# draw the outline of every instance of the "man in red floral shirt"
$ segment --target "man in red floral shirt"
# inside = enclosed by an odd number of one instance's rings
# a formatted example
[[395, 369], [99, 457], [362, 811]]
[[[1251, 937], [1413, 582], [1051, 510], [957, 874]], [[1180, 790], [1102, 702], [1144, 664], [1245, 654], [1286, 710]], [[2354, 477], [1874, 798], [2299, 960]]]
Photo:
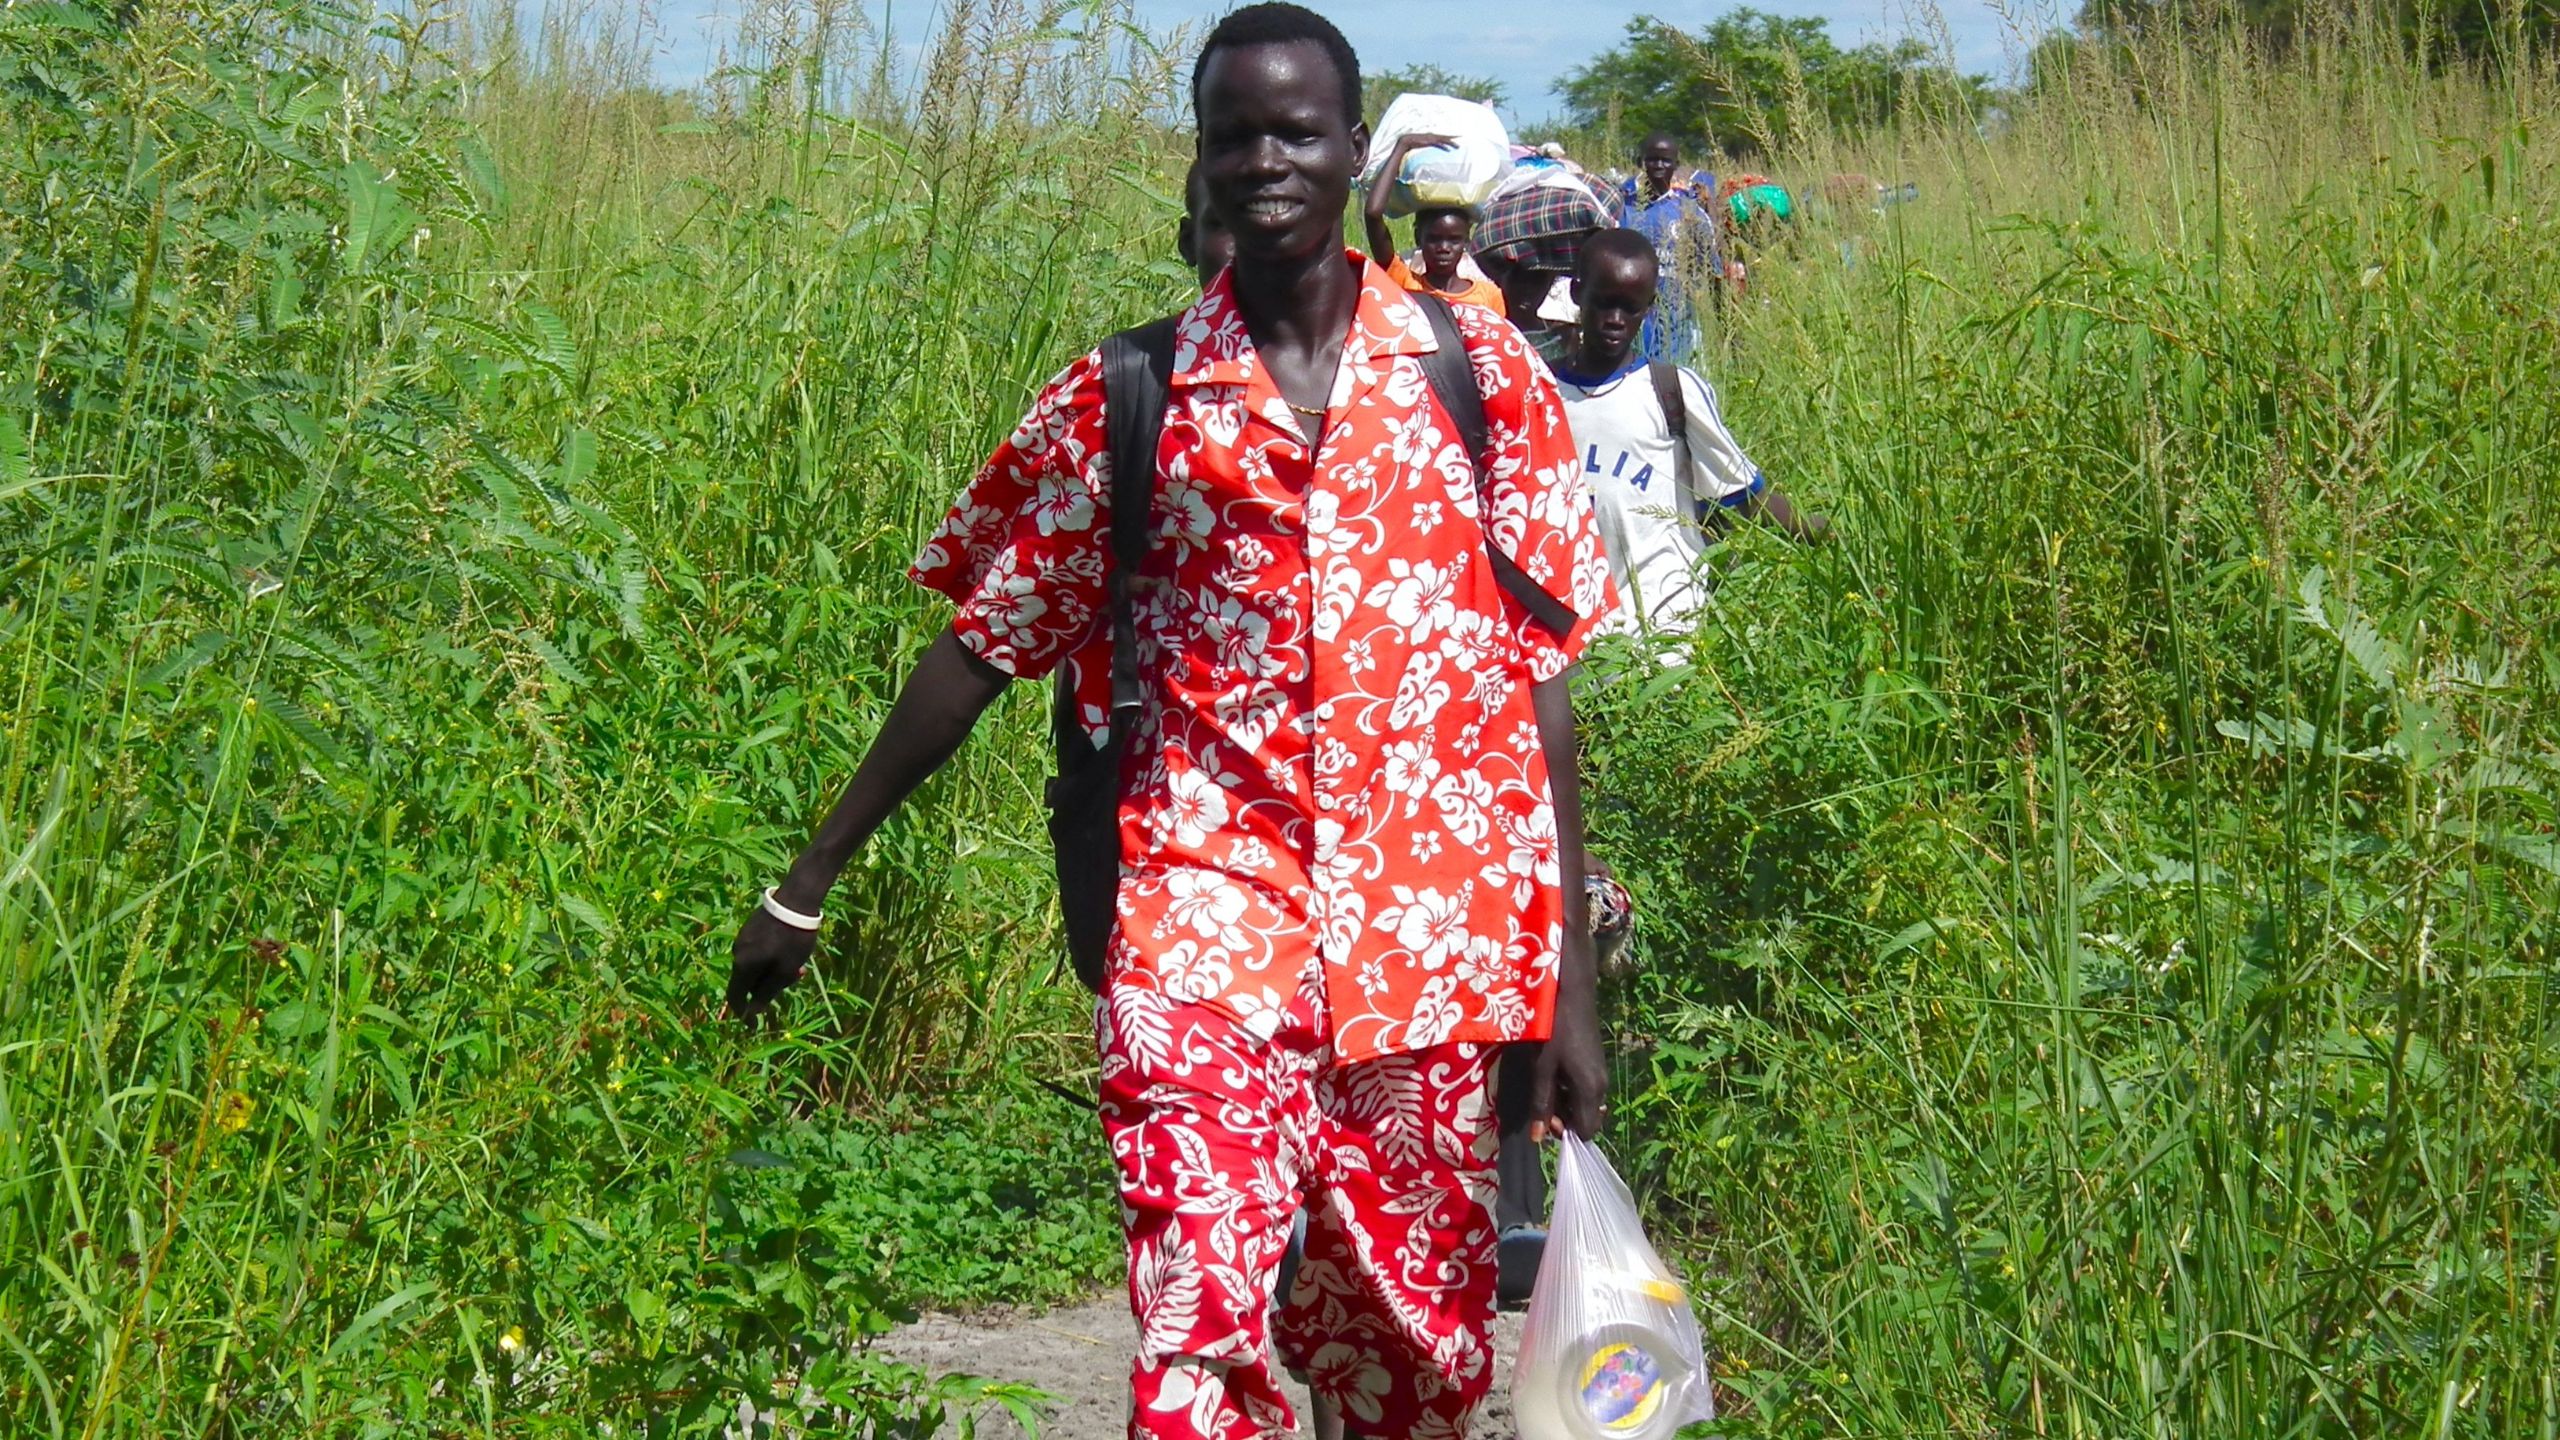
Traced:
[[[1141, 1351], [1133, 1371], [1132, 1435], [1234, 1440], [1292, 1429], [1272, 1351], [1367, 1436], [1459, 1437], [1489, 1382], [1493, 1288], [1491, 1060], [1509, 1043], [1539, 1042], [1532, 1110], [1586, 1133], [1597, 1128], [1605, 1079], [1582, 886], [1581, 824], [1566, 671], [1614, 599], [1558, 391], [1511, 324], [1466, 306], [1453, 312], [1484, 402], [1490, 442], [1480, 467], [1432, 396], [1420, 358], [1438, 346], [1417, 302], [1343, 242], [1341, 222], [1366, 146], [1356, 57], [1331, 24], [1291, 4], [1235, 11], [1210, 35], [1194, 75], [1199, 173], [1238, 255], [1178, 322], [1136, 626], [1148, 711], [1124, 758], [1118, 912], [1097, 1019], [1103, 1115], [1125, 1205]], [[1004, 683], [1064, 664], [1107, 667], [1108, 447], [1099, 354], [1086, 354], [1049, 385], [918, 554], [913, 575], [959, 607], [911, 677], [842, 800], [735, 945], [732, 1003], [758, 1009], [806, 966], [810, 917], [861, 840], [958, 744]], [[1301, 1204], [1311, 1215], [1304, 1258], [1274, 1327], [1264, 1300]]]

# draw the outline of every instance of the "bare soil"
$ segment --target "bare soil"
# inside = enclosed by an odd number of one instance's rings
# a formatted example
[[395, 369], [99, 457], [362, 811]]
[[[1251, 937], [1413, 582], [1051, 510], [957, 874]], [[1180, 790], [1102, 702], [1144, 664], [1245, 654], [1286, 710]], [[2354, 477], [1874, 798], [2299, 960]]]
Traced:
[[[1112, 1293], [1066, 1308], [1035, 1314], [998, 1311], [962, 1316], [929, 1313], [875, 1342], [882, 1352], [935, 1373], [964, 1372], [989, 1378], [1030, 1383], [1057, 1398], [1041, 1431], [1042, 1440], [1119, 1440], [1126, 1432], [1128, 1370], [1136, 1350], [1137, 1330], [1124, 1296]], [[1497, 1318], [1495, 1379], [1492, 1395], [1476, 1416], [1472, 1434], [1480, 1440], [1513, 1434], [1509, 1397], [1511, 1365], [1518, 1346], [1522, 1315], [1508, 1311]], [[989, 1440], [1014, 1440], [1020, 1431], [1010, 1416], [999, 1412], [980, 1416], [979, 1434]], [[1304, 1387], [1289, 1383], [1301, 1435], [1312, 1435]]]

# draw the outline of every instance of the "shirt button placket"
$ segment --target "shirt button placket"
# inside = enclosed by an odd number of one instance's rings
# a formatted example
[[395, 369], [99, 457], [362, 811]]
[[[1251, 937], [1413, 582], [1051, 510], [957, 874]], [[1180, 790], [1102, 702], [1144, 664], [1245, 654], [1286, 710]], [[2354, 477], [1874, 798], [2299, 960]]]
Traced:
[[[1315, 762], [1331, 733], [1337, 706], [1332, 697], [1340, 671], [1336, 657], [1311, 624], [1307, 636], [1313, 724], [1310, 740], [1309, 782], [1318, 814], [1330, 815], [1338, 805], [1329, 781]], [[1310, 476], [1308, 503], [1301, 512], [1303, 553], [1304, 612], [1312, 619], [1324, 593], [1323, 570], [1329, 564], [1344, 563], [1340, 557], [1327, 555], [1329, 507], [1313, 503], [1316, 490], [1323, 482], [1320, 470]], [[1315, 926], [1315, 950], [1319, 962], [1329, 968], [1342, 958], [1331, 952], [1333, 895], [1323, 878], [1336, 850], [1339, 826], [1320, 823], [1313, 826], [1313, 901], [1309, 915]]]

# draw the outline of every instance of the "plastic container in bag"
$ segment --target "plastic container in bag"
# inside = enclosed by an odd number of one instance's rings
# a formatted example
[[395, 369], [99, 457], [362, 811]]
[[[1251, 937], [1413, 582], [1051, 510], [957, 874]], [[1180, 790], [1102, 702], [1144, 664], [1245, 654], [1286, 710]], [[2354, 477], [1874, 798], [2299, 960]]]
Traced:
[[1645, 1236], [1630, 1194], [1595, 1146], [1569, 1132], [1563, 1139], [1550, 1233], [1527, 1314], [1512, 1387], [1520, 1440], [1667, 1440], [1683, 1426], [1713, 1419], [1712, 1387], [1686, 1288], [1661, 1260]]
[[[1389, 184], [1387, 213], [1400, 216], [1431, 208], [1476, 208], [1492, 197], [1512, 166], [1510, 139], [1500, 118], [1489, 106], [1448, 96], [1407, 93], [1390, 103], [1372, 134], [1370, 167], [1362, 178], [1365, 185]], [[1454, 146], [1415, 151], [1408, 155], [1401, 176], [1387, 177], [1381, 173], [1396, 141], [1408, 134], [1440, 134], [1457, 141]]]

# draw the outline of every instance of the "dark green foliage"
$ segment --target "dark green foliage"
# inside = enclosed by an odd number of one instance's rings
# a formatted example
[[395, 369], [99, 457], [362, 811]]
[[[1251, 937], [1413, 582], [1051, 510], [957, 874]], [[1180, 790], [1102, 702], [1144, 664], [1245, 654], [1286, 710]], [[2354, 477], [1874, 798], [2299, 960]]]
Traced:
[[845, 1272], [894, 1296], [952, 1307], [1001, 1301], [1038, 1303], [1069, 1299], [1117, 1281], [1123, 1272], [1116, 1197], [1100, 1124], [1045, 1093], [1030, 1101], [987, 1101], [920, 1112], [899, 1102], [874, 1125], [796, 1124], [773, 1131], [753, 1154], [782, 1163], [748, 1171], [724, 1203], [797, 1210], [843, 1254]]
[[[2559, 410], [2504, 399], [2521, 373], [2550, 374], [2523, 314], [2560, 262], [2560, 225], [2539, 191], [2507, 189], [2523, 138], [2505, 136], [2476, 170], [2387, 169], [2357, 201], [2252, 211], [2243, 239], [2145, 243], [2133, 218], [2094, 212], [1957, 239], [1949, 220], [1904, 220], [1910, 265], [1791, 265], [1718, 356], [1728, 416], [1775, 477], [1838, 506], [1838, 542], [1808, 553], [1747, 533], [1683, 676], [1621, 659], [1585, 690], [1598, 846], [1638, 893], [1644, 972], [1621, 985], [1622, 1149], [1727, 1288], [1718, 1303], [1731, 1432], [2353, 1436], [2407, 1425], [2484, 1438], [2530, 1432], [2549, 1411], [2534, 1356], [2555, 1343], [2550, 1103], [2560, 1087], [2549, 965], [2560, 924], [2560, 683], [2552, 672]], [[1932, 270], [2010, 276], [1998, 297], [1948, 292]]]
[[[940, 616], [900, 572], [960, 479], [1070, 350], [1187, 292], [1163, 238], [1181, 148], [1143, 119], [1181, 91], [1050, 29], [935, 54], [941, 85], [918, 111], [816, 104], [844, 56], [752, 67], [736, 93], [673, 104], [521, 55], [457, 70], [406, 20], [317, 6], [67, 6], [0, 11], [0, 1068], [0, 1430], [46, 1436], [705, 1433], [748, 1404], [793, 1431], [910, 1435], [1029, 1398], [1017, 1387], [890, 1366], [861, 1343], [912, 1305], [1063, 1296], [1117, 1269], [1093, 1119], [1028, 1080], [1084, 1085], [1089, 1009], [1055, 969], [1037, 806], [1040, 695], [1018, 695], [847, 877], [818, 977], [757, 1033], [712, 1015], [729, 930], [837, 784]], [[1708, 357], [1732, 423], [1776, 477], [1841, 520], [1836, 544], [1802, 553], [1748, 531], [1685, 680], [1628, 661], [1586, 691], [1595, 830], [1644, 906], [1644, 972], [1621, 983], [1620, 1159], [1701, 1281], [1734, 1433], [2504, 1438], [2544, 1424], [2555, 1321], [2553, 937], [2560, 924], [2553, 366], [2560, 244], [2547, 77], [2423, 67], [2379, 37], [2290, 59], [2157, 42], [2021, 109], [2007, 138], [1903, 125], [1908, 165], [1919, 202], [1814, 211], [1760, 254]]]
[[1679, 137], [1696, 158], [1711, 148], [1740, 158], [1803, 139], [1814, 124], [1855, 132], [1907, 115], [1962, 113], [1979, 96], [1985, 82], [1954, 74], [1936, 53], [1916, 40], [1840, 48], [1819, 17], [1783, 16], [1740, 6], [1691, 31], [1649, 15], [1630, 21], [1622, 43], [1570, 72], [1556, 87], [1576, 127], [1616, 140], [1627, 154], [1591, 158], [1594, 164], [1630, 165], [1634, 146], [1656, 130]]
[[1396, 97], [1406, 93], [1447, 95], [1496, 106], [1502, 105], [1507, 98], [1503, 84], [1491, 78], [1454, 73], [1435, 64], [1423, 63], [1363, 74], [1364, 116], [1373, 124]]
[[[459, 71], [417, 32], [319, 4], [189, 9], [17, 8], [0, 26], [0, 648], [12, 693], [0, 773], [0, 1406], [12, 1434], [707, 1433], [752, 1401], [818, 1433], [914, 1433], [1019, 1389], [912, 1374], [859, 1348], [903, 1306], [1086, 1285], [1111, 1227], [1093, 1167], [1049, 1163], [1097, 1145], [1088, 1115], [1017, 1105], [1000, 1146], [847, 1118], [884, 1094], [994, 1084], [1008, 1064], [1061, 1064], [1074, 1000], [1045, 987], [1048, 925], [1022, 748], [997, 739], [876, 845], [792, 1030], [753, 1036], [712, 1016], [727, 928], [796, 840], [934, 621], [899, 572], [924, 518], [1072, 339], [1158, 303], [1166, 282], [1111, 253], [1154, 209], [1155, 168], [1124, 145], [1021, 142], [1006, 174], [960, 164], [999, 122], [980, 112], [936, 117], [969, 138], [951, 153], [761, 100], [725, 135], [644, 132], [678, 152], [664, 190], [543, 163], [649, 102]], [[785, 1189], [725, 1158], [755, 1148], [863, 1158]], [[1037, 704], [1009, 706], [997, 728], [1030, 736]]]

